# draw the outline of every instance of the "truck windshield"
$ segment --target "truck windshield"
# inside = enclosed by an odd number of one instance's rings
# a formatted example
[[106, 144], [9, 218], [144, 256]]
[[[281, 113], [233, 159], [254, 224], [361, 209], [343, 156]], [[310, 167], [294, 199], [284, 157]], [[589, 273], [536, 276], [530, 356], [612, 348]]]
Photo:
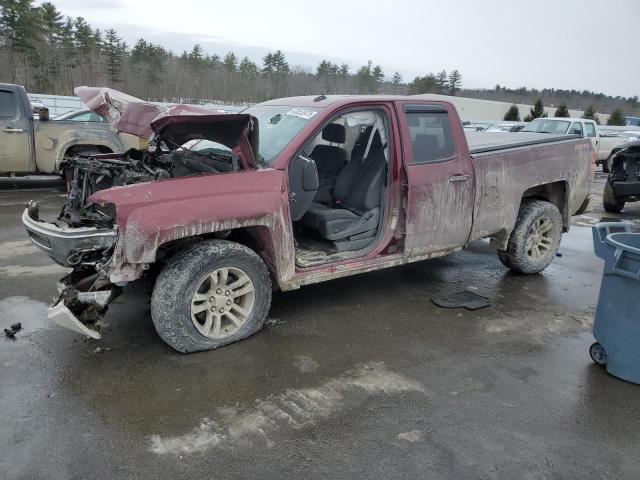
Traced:
[[303, 107], [296, 107], [277, 105], [256, 105], [245, 110], [241, 113], [251, 114], [258, 119], [259, 133], [259, 154], [261, 163], [267, 165], [272, 164], [275, 159], [311, 119], [317, 114], [319, 110]]
[[553, 119], [540, 118], [532, 121], [521, 130], [524, 132], [550, 133], [557, 134], [565, 134], [570, 126], [571, 121], [551, 120]]

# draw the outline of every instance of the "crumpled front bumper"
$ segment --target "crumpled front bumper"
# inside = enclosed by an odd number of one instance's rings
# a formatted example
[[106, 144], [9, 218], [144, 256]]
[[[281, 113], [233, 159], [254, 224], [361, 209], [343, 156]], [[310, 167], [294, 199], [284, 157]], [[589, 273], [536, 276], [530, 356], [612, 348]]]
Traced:
[[101, 279], [97, 273], [80, 270], [75, 270], [68, 275], [61, 279], [57, 284], [59, 295], [53, 306], [48, 309], [47, 318], [61, 326], [94, 339], [101, 339], [101, 334], [102, 321], [107, 309], [108, 304], [121, 293], [121, 289], [111, 284], [105, 279]]
[[93, 227], [64, 227], [48, 222], [43, 221], [38, 218], [39, 205], [35, 202], [30, 202], [22, 215], [22, 222], [32, 242], [59, 264], [66, 267], [72, 267], [82, 262], [82, 257], [88, 253], [109, 249], [117, 242], [117, 229], [100, 229]]

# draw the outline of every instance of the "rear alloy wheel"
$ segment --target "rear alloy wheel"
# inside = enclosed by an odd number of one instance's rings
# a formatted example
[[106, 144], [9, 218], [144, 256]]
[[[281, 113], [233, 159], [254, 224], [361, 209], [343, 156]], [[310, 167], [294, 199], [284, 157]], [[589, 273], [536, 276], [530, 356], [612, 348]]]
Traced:
[[527, 254], [532, 260], [537, 261], [546, 256], [547, 256], [553, 247], [555, 235], [553, 222], [548, 218], [543, 216], [535, 220], [531, 228], [525, 244], [525, 250]]
[[156, 279], [151, 300], [151, 314], [154, 325], [160, 337], [173, 348], [181, 352], [191, 352], [214, 349], [251, 336], [262, 328], [269, 310], [271, 299], [271, 282], [269, 272], [263, 261], [254, 251], [243, 245], [225, 240], [212, 240], [199, 243], [177, 254], [169, 260]]
[[604, 187], [603, 196], [603, 206], [606, 212], [611, 213], [618, 213], [622, 211], [625, 205], [625, 199], [623, 198], [616, 197], [615, 193], [609, 182], [607, 182]]
[[537, 273], [545, 269], [554, 258], [560, 243], [563, 227], [561, 215], [556, 206], [548, 202], [540, 200], [525, 200], [522, 205], [505, 251], [498, 251], [499, 258], [504, 265], [517, 272], [527, 274]]

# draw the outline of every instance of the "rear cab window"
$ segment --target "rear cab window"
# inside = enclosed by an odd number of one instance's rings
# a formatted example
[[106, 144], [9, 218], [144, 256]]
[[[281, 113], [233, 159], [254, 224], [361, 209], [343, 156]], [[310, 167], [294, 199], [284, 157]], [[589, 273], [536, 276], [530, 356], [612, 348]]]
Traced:
[[16, 98], [13, 92], [4, 90], [0, 90], [0, 119], [13, 119], [18, 117], [18, 112]]
[[581, 123], [579, 122], [573, 122], [570, 128], [568, 133], [571, 134], [583, 136], [583, 128]]
[[439, 106], [419, 105], [407, 105], [404, 109], [408, 124], [412, 149], [412, 164], [426, 164], [443, 162], [455, 158], [456, 152], [449, 116], [445, 108]]
[[590, 123], [586, 122], [588, 123], [585, 123], [585, 128], [587, 136], [588, 137], [595, 137], [597, 136], [596, 129], [594, 125], [595, 124]]

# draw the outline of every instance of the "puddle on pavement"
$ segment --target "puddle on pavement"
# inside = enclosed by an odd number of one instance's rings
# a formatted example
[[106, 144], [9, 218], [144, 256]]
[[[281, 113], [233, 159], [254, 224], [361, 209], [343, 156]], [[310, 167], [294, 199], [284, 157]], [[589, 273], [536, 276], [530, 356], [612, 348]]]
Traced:
[[47, 329], [53, 327], [46, 317], [48, 306], [46, 303], [34, 300], [24, 296], [13, 296], [0, 300], [0, 330], [6, 328], [17, 322], [21, 322], [22, 328], [16, 335], [16, 340], [19, 341], [21, 336], [27, 335], [43, 329]]

